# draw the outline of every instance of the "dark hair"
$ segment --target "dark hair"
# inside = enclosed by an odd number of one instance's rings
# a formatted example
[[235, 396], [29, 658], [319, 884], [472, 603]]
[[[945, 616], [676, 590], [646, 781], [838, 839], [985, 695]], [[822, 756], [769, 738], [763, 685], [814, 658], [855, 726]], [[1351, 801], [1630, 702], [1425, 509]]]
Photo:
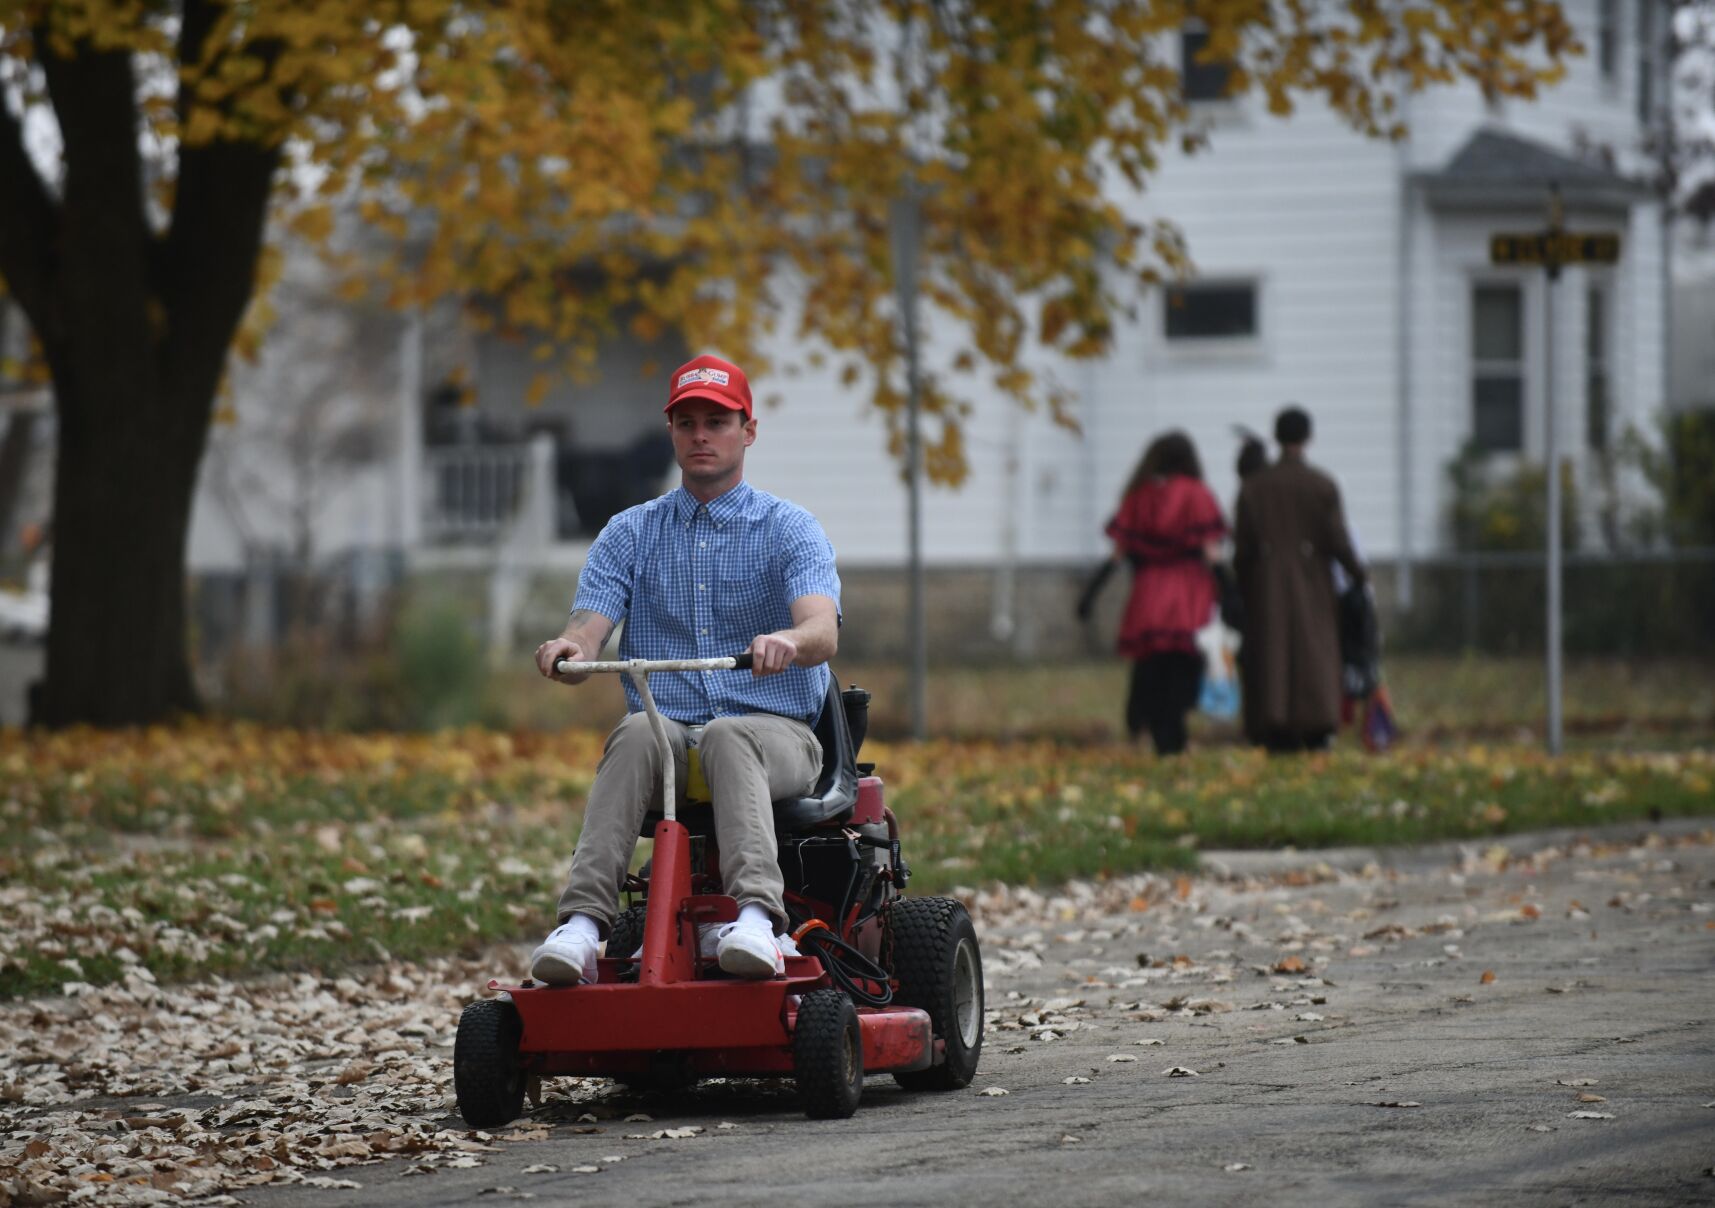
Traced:
[[1245, 438], [1240, 448], [1236, 462], [1236, 472], [1240, 481], [1266, 467], [1268, 460], [1267, 447], [1259, 437], [1252, 435]]
[[1146, 449], [1125, 488], [1124, 495], [1128, 496], [1149, 477], [1182, 476], [1201, 480], [1202, 474], [1200, 463], [1194, 445], [1185, 433], [1175, 430], [1157, 437]]
[[1288, 405], [1280, 411], [1275, 420], [1275, 440], [1282, 445], [1302, 445], [1310, 439], [1312, 432], [1312, 422], [1308, 413], [1296, 405]]

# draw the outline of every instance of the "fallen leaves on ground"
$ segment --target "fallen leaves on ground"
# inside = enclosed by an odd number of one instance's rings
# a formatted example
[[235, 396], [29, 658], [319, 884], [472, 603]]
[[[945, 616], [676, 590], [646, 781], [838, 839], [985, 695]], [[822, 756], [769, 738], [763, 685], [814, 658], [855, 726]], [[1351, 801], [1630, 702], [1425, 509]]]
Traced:
[[[478, 959], [394, 961], [344, 975], [274, 974], [239, 983], [211, 976], [191, 985], [162, 985], [143, 963], [127, 964], [112, 985], [85, 983], [70, 994], [0, 1004], [0, 1167], [51, 1197], [95, 1185], [81, 1175], [101, 1175], [104, 1200], [180, 1198], [265, 1183], [295, 1182], [391, 1156], [403, 1156], [413, 1178], [445, 1168], [500, 1167], [507, 1144], [613, 1129], [612, 1145], [624, 1131], [606, 1080], [555, 1079], [552, 1096], [518, 1127], [496, 1135], [463, 1128], [450, 1097], [450, 1040], [459, 1009], [489, 977], [519, 964], [521, 952], [494, 948]], [[1491, 928], [1512, 928], [1518, 914], [1486, 910], [1554, 861], [1606, 854], [1638, 870], [1669, 868], [1675, 843], [1711, 843], [1708, 832], [1676, 840], [1657, 836], [1631, 844], [1572, 841], [1504, 855], [1468, 848], [1441, 873], [1461, 889], [1454, 902], [1401, 908], [1387, 870], [1296, 869], [1278, 876], [1180, 878], [1153, 872], [1065, 882], [1052, 889], [1014, 885], [953, 889], [977, 919], [990, 986], [1014, 985], [1016, 974], [1040, 972], [1070, 983], [1029, 996], [1015, 990], [991, 994], [984, 1017], [993, 1039], [1057, 1036], [1076, 1069], [1124, 1045], [1171, 1045], [1186, 1062], [1161, 1073], [1186, 1079], [1214, 1069], [1203, 1035], [1245, 1036], [1248, 1055], [1286, 1067], [1306, 1060], [1262, 1048], [1274, 1015], [1308, 1019], [1341, 994], [1331, 973], [1356, 939], [1395, 922], [1382, 973], [1438, 968], [1465, 981], [1447, 948], [1453, 940], [1476, 952]], [[1684, 903], [1648, 893], [1646, 883], [1625, 892], [1623, 910], [1685, 912]], [[375, 865], [342, 870], [339, 884], [374, 894]], [[1555, 914], [1536, 922], [1540, 929], [1589, 929]], [[1305, 971], [1276, 971], [1285, 951], [1305, 961]], [[591, 1160], [599, 1172], [620, 1160], [615, 1155]], [[1562, 1078], [1567, 1086], [1594, 1085], [1594, 1079]]]
[[[0, 1005], [0, 1194], [25, 1203], [63, 1198], [88, 1185], [86, 1175], [109, 1178], [103, 1199], [130, 1202], [196, 1197], [263, 1184], [300, 1183], [333, 1190], [347, 1185], [325, 1171], [393, 1156], [409, 1157], [415, 1173], [483, 1167], [504, 1147], [507, 1137], [467, 1129], [453, 1112], [450, 1052], [459, 1012], [493, 973], [519, 957], [507, 948], [474, 960], [445, 958], [348, 977], [277, 975], [242, 983], [218, 980], [177, 988], [159, 986], [139, 968], [123, 982], [69, 998]], [[606, 1080], [560, 1079], [555, 1086], [562, 1098], [595, 1097], [612, 1087]], [[539, 1141], [547, 1129], [519, 1129], [507, 1136]]]

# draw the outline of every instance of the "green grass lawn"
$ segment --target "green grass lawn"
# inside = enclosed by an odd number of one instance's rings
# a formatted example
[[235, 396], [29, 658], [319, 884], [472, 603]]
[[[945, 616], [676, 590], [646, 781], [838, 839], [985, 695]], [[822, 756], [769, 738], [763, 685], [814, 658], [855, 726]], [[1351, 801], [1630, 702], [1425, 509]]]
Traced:
[[[135, 733], [0, 731], [0, 997], [139, 976], [177, 978], [416, 956], [538, 935], [549, 925], [602, 739], [599, 729], [348, 736], [213, 724]], [[902, 823], [914, 893], [996, 881], [1046, 883], [1195, 864], [1197, 848], [1409, 842], [1439, 838], [1474, 838], [1548, 826], [1591, 826], [1636, 818], [1715, 813], [1715, 747], [1652, 751], [1580, 750], [1554, 761], [1527, 746], [1413, 744], [1378, 758], [1353, 750], [1288, 761], [1213, 743], [1183, 759], [1159, 760], [1129, 745], [1087, 740], [1007, 738], [995, 715], [1029, 700], [997, 691], [984, 710], [994, 737], [866, 745]], [[966, 689], [955, 677], [938, 690], [957, 700]], [[1071, 707], [1045, 695], [1036, 708]]]
[[[1097, 741], [1119, 741], [1128, 666], [1116, 659], [1051, 666], [933, 667], [928, 688], [931, 736], [952, 738], [1049, 738]], [[1715, 663], [1577, 658], [1567, 662], [1563, 706], [1568, 742], [1573, 746], [1626, 749], [1715, 743]], [[1540, 740], [1545, 712], [1544, 674], [1540, 661], [1520, 658], [1396, 656], [1385, 661], [1386, 678], [1406, 745], [1477, 741], [1523, 744]], [[490, 690], [492, 719], [508, 727], [555, 729], [566, 726], [607, 727], [625, 708], [619, 682], [605, 676], [571, 690], [544, 682], [524, 663], [496, 675]], [[908, 731], [909, 685], [900, 666], [835, 663], [843, 683], [855, 682], [873, 691], [872, 734], [897, 738]], [[1236, 727], [1193, 715], [1193, 736], [1206, 745], [1236, 742]]]

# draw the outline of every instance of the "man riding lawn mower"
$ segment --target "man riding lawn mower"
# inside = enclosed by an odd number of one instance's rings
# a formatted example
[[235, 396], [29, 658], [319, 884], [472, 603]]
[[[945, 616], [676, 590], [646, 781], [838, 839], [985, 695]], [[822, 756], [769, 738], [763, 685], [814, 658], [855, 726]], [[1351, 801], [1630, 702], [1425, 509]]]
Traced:
[[[891, 1072], [905, 1086], [953, 1089], [970, 1083], [981, 1047], [983, 998], [980, 955], [970, 919], [956, 900], [907, 898], [897, 822], [882, 800], [882, 781], [856, 762], [867, 693], [841, 691], [825, 665], [837, 648], [839, 583], [829, 542], [811, 514], [742, 481], [743, 454], [757, 435], [748, 382], [736, 365], [701, 356], [675, 373], [666, 410], [682, 478], [680, 489], [615, 516], [591, 547], [565, 631], [536, 651], [541, 674], [571, 684], [595, 673], [626, 673], [630, 713], [610, 737], [591, 792], [555, 931], [532, 954], [530, 979], [466, 1007], [454, 1052], [459, 1109], [472, 1126], [492, 1127], [517, 1117], [528, 1077], [550, 1074], [612, 1075], [634, 1083], [681, 1085], [700, 1076], [793, 1075], [811, 1116], [844, 1117], [855, 1111], [865, 1072]], [[625, 875], [639, 834], [655, 839], [644, 876]], [[592, 661], [621, 621], [620, 661]], [[617, 912], [621, 888], [647, 895], [641, 911]]]

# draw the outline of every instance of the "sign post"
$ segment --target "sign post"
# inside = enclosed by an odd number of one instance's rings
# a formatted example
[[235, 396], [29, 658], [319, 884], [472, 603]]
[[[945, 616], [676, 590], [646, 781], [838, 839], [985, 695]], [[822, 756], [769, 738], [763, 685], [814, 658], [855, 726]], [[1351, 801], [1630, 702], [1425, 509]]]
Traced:
[[1490, 262], [1497, 265], [1534, 265], [1544, 268], [1544, 461], [1546, 469], [1546, 642], [1547, 744], [1550, 755], [1560, 755], [1562, 748], [1562, 594], [1561, 485], [1554, 388], [1554, 299], [1562, 266], [1580, 263], [1612, 264], [1619, 258], [1620, 235], [1610, 232], [1584, 233], [1566, 231], [1558, 184], [1550, 186], [1547, 228], [1537, 232], [1494, 234], [1490, 241]]

